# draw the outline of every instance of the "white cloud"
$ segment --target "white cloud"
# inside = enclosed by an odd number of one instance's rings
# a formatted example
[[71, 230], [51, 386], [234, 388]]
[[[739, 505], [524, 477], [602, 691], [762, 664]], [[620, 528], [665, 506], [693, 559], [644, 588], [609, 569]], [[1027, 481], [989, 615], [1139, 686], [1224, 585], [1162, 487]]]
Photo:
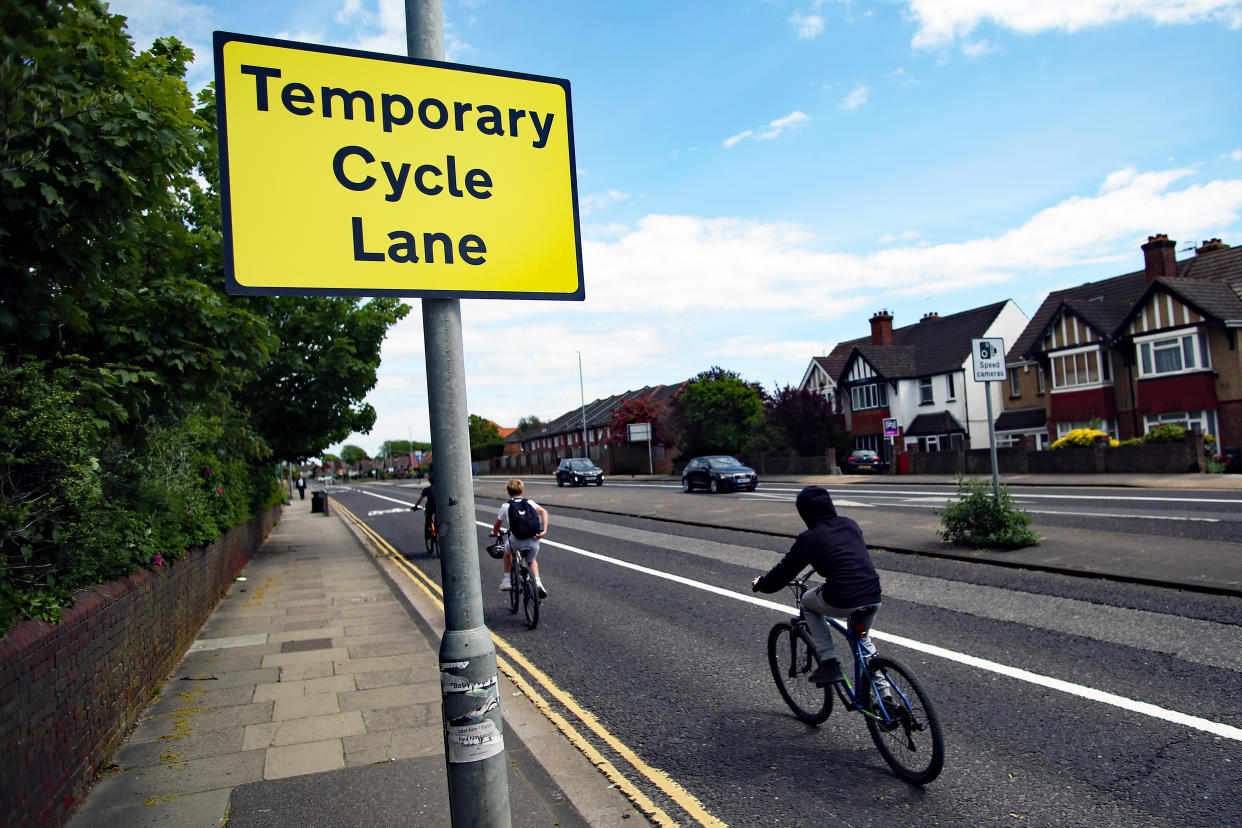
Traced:
[[597, 210], [621, 203], [629, 199], [629, 194], [621, 192], [615, 189], [611, 189], [603, 193], [593, 193], [582, 197], [579, 202], [582, 215], [586, 215]]
[[823, 33], [825, 25], [824, 17], [817, 15], [803, 15], [796, 12], [788, 19], [796, 31], [798, 39], [814, 39]]
[[839, 102], [838, 106], [843, 109], [848, 110], [854, 110], [859, 108], [867, 101], [869, 94], [869, 89], [864, 85], [860, 84]]
[[801, 111], [795, 111], [784, 117], [771, 121], [768, 125], [768, 129], [757, 136], [761, 139], [769, 140], [779, 136], [782, 132], [788, 128], [795, 128], [804, 124], [811, 118]]
[[1063, 30], [1071, 33], [1135, 18], [1148, 20], [1157, 24], [1181, 24], [1214, 21], [1236, 28], [1242, 25], [1242, 0], [905, 0], [910, 16], [918, 22], [919, 27], [912, 44], [920, 48], [939, 48], [969, 36], [977, 27], [988, 23], [1027, 35], [1050, 30]]
[[[608, 233], [583, 241], [587, 299], [580, 303], [462, 300], [469, 410], [509, 426], [526, 414], [554, 417], [579, 405], [577, 350], [581, 350], [587, 401], [651, 384], [677, 382], [717, 362], [764, 383], [796, 383], [811, 354], [822, 353], [822, 340], [855, 336], [869, 311], [910, 298], [943, 297], [966, 308], [1007, 297], [1022, 299], [1029, 312], [1053, 286], [1081, 283], [1077, 270], [1089, 264], [1104, 277], [1140, 267], [1139, 244], [1151, 233], [1164, 232], [1177, 241], [1227, 235], [1242, 215], [1242, 178], [1197, 182], [1192, 168], [1143, 171], [1127, 168], [1105, 175], [1096, 193], [1072, 197], [1042, 210], [1000, 235], [932, 246], [915, 229], [885, 234], [879, 241], [898, 245], [855, 252], [839, 252], [801, 225], [726, 217], [648, 215], [630, 227], [607, 226]], [[427, 438], [424, 360], [419, 306], [391, 332], [384, 345], [380, 384], [368, 398], [379, 414], [374, 434], [349, 440], [370, 450], [386, 439], [404, 439], [410, 427], [418, 440]], [[509, 358], [512, 343], [539, 369], [538, 380], [515, 395]], [[723, 320], [720, 332], [686, 326], [688, 301], [697, 315]]]
[[985, 39], [981, 39], [976, 41], [963, 43], [962, 48], [962, 52], [966, 57], [975, 58], [997, 51], [999, 48]]
[[1229, 153], [1226, 157], [1234, 161], [1242, 161], [1242, 147]]
[[800, 111], [794, 111], [788, 115], [771, 121], [763, 130], [757, 133], [753, 130], [746, 130], [722, 141], [722, 145], [727, 149], [748, 138], [756, 138], [762, 140], [771, 140], [779, 136], [787, 129], [795, 128], [804, 124], [810, 120], [810, 116]]
[[884, 244], [889, 244], [900, 241], [911, 241], [921, 239], [923, 235], [920, 231], [910, 229], [897, 234], [891, 232], [883, 234], [876, 242]]

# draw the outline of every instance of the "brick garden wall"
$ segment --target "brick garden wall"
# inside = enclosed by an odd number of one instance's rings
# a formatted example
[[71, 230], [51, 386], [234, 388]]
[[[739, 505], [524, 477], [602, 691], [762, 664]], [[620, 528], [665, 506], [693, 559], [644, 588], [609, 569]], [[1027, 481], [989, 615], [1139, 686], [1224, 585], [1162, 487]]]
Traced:
[[158, 570], [147, 570], [80, 594], [59, 625], [30, 620], [11, 630], [0, 644], [0, 825], [62, 825], [84, 798], [98, 769], [120, 746], [130, 728], [168, 678], [220, 600], [276, 522], [281, 510], [277, 506], [234, 529], [218, 541]]

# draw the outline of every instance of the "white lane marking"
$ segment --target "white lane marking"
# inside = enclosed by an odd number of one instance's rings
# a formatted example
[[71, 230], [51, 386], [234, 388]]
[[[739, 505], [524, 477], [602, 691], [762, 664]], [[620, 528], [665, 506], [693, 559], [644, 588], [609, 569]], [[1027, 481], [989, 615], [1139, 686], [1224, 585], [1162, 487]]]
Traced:
[[[1242, 729], [1070, 682], [917, 641], [899, 635], [881, 632], [873, 628], [871, 634], [880, 641], [887, 641], [920, 652], [1022, 681], [1116, 707], [1232, 740], [1242, 741]], [[544, 539], [541, 545], [554, 547], [600, 561], [757, 606], [767, 608], [788, 615], [792, 609], [789, 605], [711, 585], [558, 542]], [[479, 527], [489, 527], [485, 522], [475, 521]]]
[[411, 510], [408, 508], [394, 508], [374, 510], [367, 512], [367, 517], [371, 517], [383, 515], [402, 513], [406, 513]]
[[1046, 510], [1028, 508], [1023, 510], [1029, 514], [1063, 515], [1068, 516], [1112, 518], [1158, 520], [1192, 522], [1221, 523], [1221, 519], [1182, 516], [1127, 514]]
[[[1131, 495], [1112, 490], [1107, 494], [1050, 494], [1021, 491], [1013, 492], [1011, 487], [1024, 485], [1020, 483], [1008, 484], [1015, 499], [1076, 500], [1097, 500], [1174, 503], [1242, 504], [1242, 498], [1216, 498]], [[885, 496], [929, 496], [927, 491], [888, 489], [871, 490], [854, 487], [837, 487], [826, 485], [826, 489], [833, 495], [842, 494]], [[788, 493], [796, 495], [802, 487], [789, 488], [761, 482], [759, 488], [752, 494], [767, 493]], [[662, 483], [642, 483], [616, 482], [618, 486], [637, 488], [680, 488], [680, 484]], [[955, 493], [945, 495], [946, 500], [956, 498]], [[528, 485], [532, 482], [538, 484], [542, 481], [527, 481]]]

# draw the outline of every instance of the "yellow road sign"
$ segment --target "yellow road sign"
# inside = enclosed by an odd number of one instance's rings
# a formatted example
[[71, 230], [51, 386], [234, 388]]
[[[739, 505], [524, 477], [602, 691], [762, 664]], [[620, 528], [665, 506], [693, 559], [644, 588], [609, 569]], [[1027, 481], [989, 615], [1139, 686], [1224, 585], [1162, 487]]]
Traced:
[[569, 82], [565, 80], [220, 32], [214, 36], [227, 291], [236, 294], [295, 295], [384, 295], [479, 298], [584, 299]]

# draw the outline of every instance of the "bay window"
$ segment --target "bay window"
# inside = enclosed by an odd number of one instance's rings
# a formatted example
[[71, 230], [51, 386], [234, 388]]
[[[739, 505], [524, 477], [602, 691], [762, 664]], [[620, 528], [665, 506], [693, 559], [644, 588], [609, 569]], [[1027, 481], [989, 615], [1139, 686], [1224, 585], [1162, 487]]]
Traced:
[[1209, 369], [1211, 365], [1205, 332], [1193, 330], [1136, 339], [1140, 377], [1147, 377]]

